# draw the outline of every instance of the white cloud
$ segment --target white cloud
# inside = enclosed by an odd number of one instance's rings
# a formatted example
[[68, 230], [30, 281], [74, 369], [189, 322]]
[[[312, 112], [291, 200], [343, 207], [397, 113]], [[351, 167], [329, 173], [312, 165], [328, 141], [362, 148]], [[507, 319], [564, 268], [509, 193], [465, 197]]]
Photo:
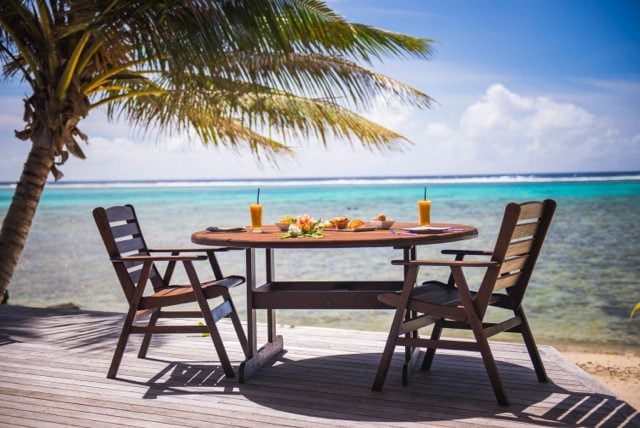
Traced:
[[640, 153], [637, 138], [626, 138], [605, 119], [598, 117], [577, 105], [558, 101], [549, 96], [529, 96], [518, 94], [499, 84], [492, 84], [478, 101], [469, 106], [462, 115], [457, 129], [449, 139], [466, 140], [466, 144], [473, 144], [479, 161], [501, 163], [503, 171], [525, 169], [529, 171], [538, 171], [584, 169], [616, 169], [617, 164], [627, 163], [632, 168], [632, 159], [640, 160]]
[[[585, 108], [585, 103], [574, 98], [569, 103], [565, 95], [536, 94], [532, 95], [514, 91], [502, 84], [491, 84], [483, 91], [469, 91], [465, 101], [461, 98], [456, 106], [437, 106], [432, 110], [418, 110], [395, 103], [384, 103], [365, 116], [408, 137], [414, 144], [405, 146], [403, 152], [370, 152], [356, 143], [351, 145], [338, 141], [330, 141], [326, 149], [313, 140], [298, 139], [289, 143], [295, 144], [296, 157], [281, 159], [279, 167], [257, 163], [249, 152], [205, 147], [196, 138], [190, 139], [184, 136], [164, 137], [158, 140], [153, 136], [143, 139], [122, 122], [108, 123], [102, 112], [94, 112], [80, 123], [80, 127], [90, 138], [88, 147], [83, 145], [87, 160], [70, 159], [62, 168], [68, 180], [101, 179], [155, 179], [327, 176], [382, 175], [413, 175], [612, 170], [636, 170], [640, 164], [640, 130], [636, 122], [627, 123], [594, 111], [593, 106]], [[29, 145], [15, 141], [12, 130], [20, 126], [20, 120], [8, 128], [5, 124], [0, 135], [6, 144], [0, 144], [0, 180], [13, 180], [18, 178]], [[13, 106], [4, 110], [1, 120], [13, 122], [18, 99], [8, 100], [0, 96], [0, 105]]]
[[439, 139], [446, 138], [452, 135], [452, 130], [444, 123], [431, 122], [427, 124], [425, 131], [425, 136], [428, 138], [432, 138]]

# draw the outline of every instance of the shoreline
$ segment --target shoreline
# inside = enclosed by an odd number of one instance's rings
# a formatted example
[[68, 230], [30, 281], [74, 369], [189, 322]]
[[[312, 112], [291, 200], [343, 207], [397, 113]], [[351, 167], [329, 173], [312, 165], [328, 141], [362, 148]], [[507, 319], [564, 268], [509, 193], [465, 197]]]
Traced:
[[640, 353], [638, 349], [622, 351], [603, 351], [587, 350], [583, 348], [555, 347], [561, 354], [597, 380], [619, 397], [633, 406], [636, 410], [640, 410]]

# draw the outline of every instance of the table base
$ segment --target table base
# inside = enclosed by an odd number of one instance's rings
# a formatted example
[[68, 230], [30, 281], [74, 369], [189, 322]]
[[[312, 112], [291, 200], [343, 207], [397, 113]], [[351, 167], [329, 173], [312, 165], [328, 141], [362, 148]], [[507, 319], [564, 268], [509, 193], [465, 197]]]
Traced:
[[239, 368], [239, 383], [245, 383], [250, 378], [264, 365], [277, 355], [283, 351], [283, 337], [280, 335], [276, 335], [274, 340], [266, 343], [263, 347], [258, 350], [254, 356], [242, 362]]

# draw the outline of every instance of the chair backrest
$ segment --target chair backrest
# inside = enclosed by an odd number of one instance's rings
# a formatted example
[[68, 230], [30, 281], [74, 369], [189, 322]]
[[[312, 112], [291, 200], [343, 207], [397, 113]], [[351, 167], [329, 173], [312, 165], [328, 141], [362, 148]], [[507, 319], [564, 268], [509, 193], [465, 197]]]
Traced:
[[505, 289], [507, 293], [514, 301], [515, 305], [519, 306], [527, 287], [547, 232], [555, 211], [556, 205], [555, 201], [549, 199], [542, 202], [529, 202], [521, 204], [509, 203], [505, 209], [503, 220], [493, 253], [492, 260], [500, 263], [500, 268], [487, 273], [477, 297], [481, 303], [488, 303], [491, 293]]
[[[133, 205], [125, 205], [106, 208], [100, 207], [93, 209], [93, 215], [105, 246], [111, 259], [127, 255], [149, 255], [148, 248], [143, 236]], [[143, 262], [126, 262], [124, 263], [113, 263], [114, 268], [128, 301], [132, 298], [134, 289], [140, 276]], [[155, 290], [165, 285], [155, 265], [151, 269], [149, 277]]]

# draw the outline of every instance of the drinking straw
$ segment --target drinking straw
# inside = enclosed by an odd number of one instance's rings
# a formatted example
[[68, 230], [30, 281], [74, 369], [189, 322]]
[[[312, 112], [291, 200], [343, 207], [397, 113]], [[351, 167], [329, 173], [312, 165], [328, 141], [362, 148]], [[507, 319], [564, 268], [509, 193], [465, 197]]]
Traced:
[[261, 203], [260, 202], [260, 188], [258, 188], [257, 193], [257, 204]]
[[424, 195], [423, 200], [425, 200], [426, 202], [427, 198], [427, 186], [425, 186], [424, 189]]

